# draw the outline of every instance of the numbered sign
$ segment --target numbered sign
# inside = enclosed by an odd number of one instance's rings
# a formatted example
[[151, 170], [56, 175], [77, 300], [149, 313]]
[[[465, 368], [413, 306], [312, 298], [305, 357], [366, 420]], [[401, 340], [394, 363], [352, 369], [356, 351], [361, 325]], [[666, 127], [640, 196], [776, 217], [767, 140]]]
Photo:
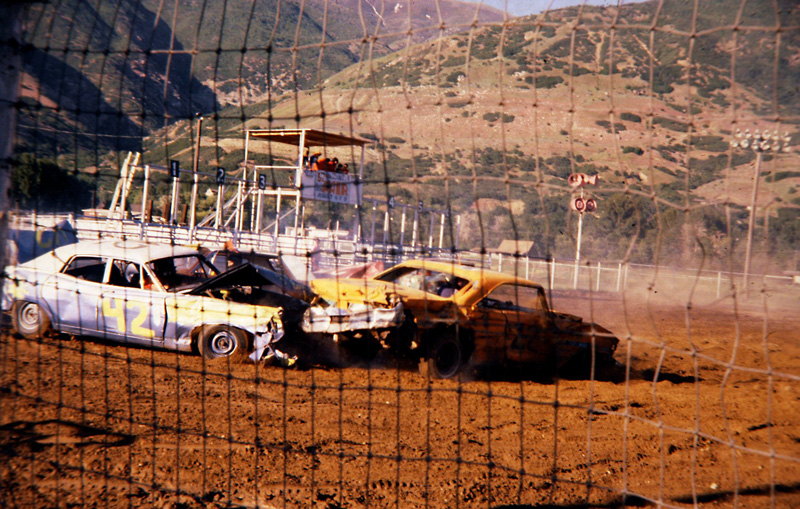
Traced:
[[221, 167], [218, 167], [216, 171], [216, 181], [217, 185], [221, 186], [224, 185], [225, 181], [225, 169]]
[[421, 212], [423, 211], [423, 202], [424, 201], [420, 200], [418, 202], [418, 211]]
[[262, 174], [258, 175], [258, 186], [259, 190], [265, 190], [267, 186], [267, 179], [265, 174]]
[[391, 209], [395, 207], [395, 200], [394, 196], [390, 196], [387, 203], [388, 203], [388, 207]]
[[170, 160], [170, 177], [174, 179], [178, 179], [180, 175], [180, 165], [179, 161], [175, 160]]

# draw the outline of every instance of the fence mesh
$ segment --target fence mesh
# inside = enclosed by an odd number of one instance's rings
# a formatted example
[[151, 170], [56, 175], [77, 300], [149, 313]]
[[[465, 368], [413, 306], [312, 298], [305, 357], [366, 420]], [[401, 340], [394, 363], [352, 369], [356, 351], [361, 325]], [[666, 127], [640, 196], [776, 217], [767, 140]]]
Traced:
[[794, 507], [800, 504], [800, 449], [798, 345], [800, 209], [797, 134], [800, 117], [800, 9], [792, 2], [668, 0], [598, 6], [509, 6], [529, 13], [515, 17], [488, 3], [363, 0], [61, 1], [3, 6], [3, 115], [12, 112], [8, 188], [0, 390], [0, 504], [12, 507], [112, 506], [197, 507], [624, 507]]

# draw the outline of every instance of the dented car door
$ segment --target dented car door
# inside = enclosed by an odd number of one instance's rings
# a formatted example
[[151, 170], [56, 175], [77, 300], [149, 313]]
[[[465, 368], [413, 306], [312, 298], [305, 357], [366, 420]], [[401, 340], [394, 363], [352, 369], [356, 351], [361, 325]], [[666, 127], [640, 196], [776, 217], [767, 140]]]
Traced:
[[471, 315], [471, 324], [475, 337], [475, 359], [480, 362], [497, 362], [534, 363], [546, 361], [553, 351], [552, 321], [541, 288], [516, 284], [503, 284], [494, 289], [474, 306]]

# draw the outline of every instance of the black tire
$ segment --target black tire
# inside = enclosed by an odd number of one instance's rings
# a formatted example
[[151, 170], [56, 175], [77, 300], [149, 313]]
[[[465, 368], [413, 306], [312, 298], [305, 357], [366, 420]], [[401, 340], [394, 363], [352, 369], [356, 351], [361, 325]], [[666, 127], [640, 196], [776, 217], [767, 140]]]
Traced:
[[32, 302], [24, 301], [19, 301], [14, 304], [12, 316], [13, 327], [20, 335], [29, 340], [41, 338], [50, 331], [50, 320], [47, 314], [42, 310], [40, 306]]
[[450, 379], [456, 377], [462, 370], [466, 361], [465, 351], [463, 345], [454, 337], [449, 335], [435, 340], [430, 343], [427, 353], [427, 357], [422, 359], [419, 367], [422, 374], [428, 376], [432, 379]]
[[204, 326], [198, 338], [198, 350], [201, 355], [208, 359], [229, 358], [233, 361], [241, 361], [245, 359], [250, 351], [249, 343], [247, 334], [239, 329], [224, 325]]

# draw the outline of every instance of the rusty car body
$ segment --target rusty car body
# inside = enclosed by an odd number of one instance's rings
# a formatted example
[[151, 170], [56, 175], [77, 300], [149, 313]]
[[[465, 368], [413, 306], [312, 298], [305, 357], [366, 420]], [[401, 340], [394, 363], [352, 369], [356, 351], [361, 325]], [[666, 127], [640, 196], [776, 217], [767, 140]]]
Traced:
[[[573, 315], [553, 311], [550, 307], [543, 287], [534, 282], [503, 273], [446, 262], [411, 260], [399, 264], [369, 279], [318, 279], [310, 282], [311, 289], [331, 306], [340, 309], [368, 308], [391, 310], [402, 304], [405, 319], [403, 323], [373, 334], [383, 348], [396, 350], [399, 355], [412, 355], [420, 360], [420, 368], [434, 378], [450, 378], [459, 374], [466, 365], [530, 366], [563, 368], [570, 363], [606, 362], [612, 360], [618, 340], [609, 330]], [[364, 337], [344, 337], [345, 341], [364, 340]], [[306, 322], [314, 319], [307, 313]]]

